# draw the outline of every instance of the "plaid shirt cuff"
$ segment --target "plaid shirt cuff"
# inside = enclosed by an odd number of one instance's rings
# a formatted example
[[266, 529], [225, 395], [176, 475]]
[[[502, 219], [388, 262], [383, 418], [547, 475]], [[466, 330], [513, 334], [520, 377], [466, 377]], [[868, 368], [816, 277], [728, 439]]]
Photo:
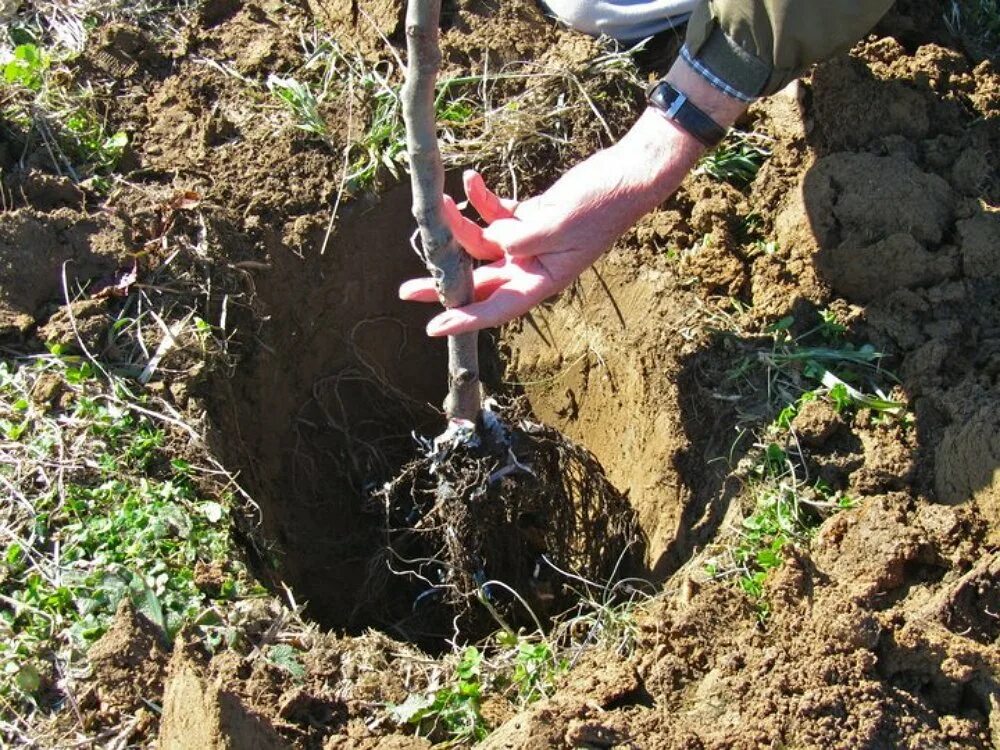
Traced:
[[707, 65], [692, 54], [687, 44], [681, 46], [680, 55], [689, 65], [715, 88], [729, 96], [744, 102], [750, 103], [756, 101], [759, 97], [748, 94], [734, 87], [713, 72]]

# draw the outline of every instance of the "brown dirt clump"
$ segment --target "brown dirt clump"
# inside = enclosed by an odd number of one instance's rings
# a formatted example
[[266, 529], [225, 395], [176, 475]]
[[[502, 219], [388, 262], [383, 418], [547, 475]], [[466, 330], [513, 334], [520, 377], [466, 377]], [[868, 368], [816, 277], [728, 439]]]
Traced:
[[201, 667], [187, 655], [183, 643], [178, 643], [169, 667], [169, 675], [164, 691], [158, 745], [165, 750], [234, 750], [238, 748], [273, 749], [288, 747], [267, 719], [247, 709], [243, 702], [223, 684], [207, 680]]
[[[156, 724], [156, 718], [145, 702], [162, 695], [164, 677], [169, 656], [168, 648], [159, 629], [142, 615], [137, 613], [127, 598], [121, 604], [109, 629], [89, 650], [87, 656], [92, 668], [92, 674], [81, 684], [82, 692], [76, 699], [78, 707], [85, 719], [85, 729], [92, 731], [126, 724], [125, 737], [147, 735]], [[64, 723], [71, 722], [70, 717], [64, 716]]]

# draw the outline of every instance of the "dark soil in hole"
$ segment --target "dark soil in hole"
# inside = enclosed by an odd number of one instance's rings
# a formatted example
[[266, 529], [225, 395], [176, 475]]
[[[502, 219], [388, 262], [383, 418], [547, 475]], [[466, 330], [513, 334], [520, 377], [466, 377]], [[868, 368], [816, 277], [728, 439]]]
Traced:
[[[430, 405], [440, 403], [444, 393], [445, 345], [427, 340], [423, 332], [423, 311], [398, 301], [396, 290], [409, 271], [399, 256], [407, 252], [410, 227], [408, 189], [400, 186], [370, 205], [355, 205], [346, 210], [325, 255], [304, 262], [292, 255], [275, 255], [277, 266], [257, 290], [273, 321], [267, 340], [231, 379], [219, 384], [231, 413], [218, 413], [217, 420], [240, 438], [226, 446], [232, 462], [246, 467], [246, 478], [261, 506], [263, 537], [275, 540], [273, 575], [287, 582], [300, 600], [306, 602], [308, 615], [326, 626], [359, 630], [369, 625], [363, 589], [373, 554], [381, 542], [378, 517], [363, 510], [371, 491], [389, 479], [415, 452], [411, 430], [432, 435], [443, 423], [443, 416]], [[318, 248], [326, 230], [318, 221], [308, 229], [308, 241]]]
[[[432, 647], [457, 634], [474, 641], [500, 625], [476, 600], [478, 585], [493, 578], [514, 589], [532, 608], [533, 616], [500, 584], [493, 586], [490, 605], [515, 627], [570, 607], [554, 568], [601, 582], [632, 572], [645, 555], [633, 511], [590, 453], [537, 424], [530, 433], [518, 429], [511, 450], [526, 468], [490, 483], [487, 476], [507, 462], [506, 447], [495, 456], [468, 459], [466, 480], [455, 476], [455, 495], [441, 508], [433, 508], [435, 479], [427, 461], [416, 461], [419, 435], [430, 439], [444, 429], [444, 416], [430, 405], [441, 401], [445, 386], [444, 343], [426, 339], [422, 329], [425, 310], [396, 299], [398, 284], [416, 269], [401, 261], [411, 230], [409, 187], [400, 185], [372, 204], [346, 210], [325, 254], [302, 261], [292, 256], [256, 288], [272, 319], [269, 338], [231, 380], [219, 382], [232, 413], [219, 412], [216, 419], [241, 438], [225, 447], [233, 462], [245, 466], [249, 489], [260, 505], [263, 537], [274, 541], [271, 576], [290, 586], [310, 617], [325, 626], [356, 632], [373, 626]], [[375, 493], [390, 481], [400, 484], [386, 506]], [[318, 225], [306, 240], [318, 247], [323, 238]], [[511, 427], [525, 414], [506, 412]]]

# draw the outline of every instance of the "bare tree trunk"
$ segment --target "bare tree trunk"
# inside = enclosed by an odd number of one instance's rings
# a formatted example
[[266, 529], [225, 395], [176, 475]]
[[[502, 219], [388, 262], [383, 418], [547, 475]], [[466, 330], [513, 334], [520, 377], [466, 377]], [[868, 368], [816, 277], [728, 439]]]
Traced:
[[[435, 119], [435, 85], [441, 57], [438, 40], [441, 0], [409, 0], [406, 15], [406, 32], [408, 44], [408, 63], [406, 80], [402, 93], [403, 115], [406, 128], [413, 198], [413, 214], [418, 224], [425, 263], [436, 284], [441, 303], [447, 308], [460, 307], [473, 301], [472, 261], [455, 240], [443, 217], [441, 196], [444, 188], [444, 171], [438, 146]], [[478, 423], [481, 402], [477, 342], [477, 333], [449, 337], [449, 392], [445, 405], [449, 419], [464, 419]]]

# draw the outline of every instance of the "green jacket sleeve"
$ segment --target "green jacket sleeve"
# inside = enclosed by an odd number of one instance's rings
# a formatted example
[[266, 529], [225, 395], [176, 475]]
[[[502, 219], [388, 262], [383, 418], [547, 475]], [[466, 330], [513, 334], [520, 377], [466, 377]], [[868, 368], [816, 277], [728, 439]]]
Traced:
[[775, 92], [802, 73], [809, 65], [848, 49], [877, 23], [892, 4], [892, 0], [702, 0], [692, 13], [682, 54], [696, 69], [729, 94], [748, 100]]

